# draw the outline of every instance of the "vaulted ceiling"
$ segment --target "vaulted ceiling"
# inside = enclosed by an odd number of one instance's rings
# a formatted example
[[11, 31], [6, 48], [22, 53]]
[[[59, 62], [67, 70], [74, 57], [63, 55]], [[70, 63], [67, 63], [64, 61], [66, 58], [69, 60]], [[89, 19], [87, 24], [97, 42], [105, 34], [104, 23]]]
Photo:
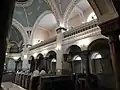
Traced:
[[33, 27], [34, 24], [37, 19], [43, 12], [47, 10], [51, 10], [51, 7], [43, 0], [33, 0], [31, 4], [29, 5], [24, 6], [26, 5], [21, 6], [23, 5], [19, 6], [19, 4], [17, 7], [17, 4], [14, 12], [14, 19], [15, 19], [25, 27]]
[[[56, 35], [55, 30], [57, 28], [60, 26], [64, 26], [66, 28], [70, 27], [69, 28], [78, 26], [83, 22], [87, 21], [88, 15], [93, 11], [90, 5], [87, 0], [17, 0], [16, 6], [14, 12], [14, 16], [12, 17], [24, 27], [26, 32], [31, 31], [28, 35], [30, 38], [30, 43], [31, 43], [33, 39], [36, 42], [45, 40], [51, 37]], [[44, 40], [43, 38], [44, 36]]]
[[80, 9], [82, 10], [80, 11], [84, 11], [85, 9], [90, 7], [90, 6], [87, 1], [88, 0], [16, 0], [18, 1], [16, 5], [16, 7], [14, 13], [14, 19], [15, 19], [25, 27], [33, 27], [37, 19], [46, 11], [52, 11], [50, 12], [54, 15], [58, 25], [60, 25], [61, 22], [62, 24], [67, 22], [67, 20], [71, 13], [74, 8], [76, 7]]

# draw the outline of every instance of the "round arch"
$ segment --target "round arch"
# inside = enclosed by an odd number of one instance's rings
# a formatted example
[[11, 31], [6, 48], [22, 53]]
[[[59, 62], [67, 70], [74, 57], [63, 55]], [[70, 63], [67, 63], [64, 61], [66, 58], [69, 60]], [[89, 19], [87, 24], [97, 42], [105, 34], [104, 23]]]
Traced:
[[[71, 16], [75, 11], [76, 13], [79, 17], [79, 22], [81, 23], [85, 22], [85, 19], [84, 14], [80, 7], [77, 5], [76, 4], [74, 8], [73, 8], [68, 16], [64, 18], [65, 20], [64, 19], [65, 23], [65, 26], [69, 26], [69, 19], [71, 19]], [[72, 19], [74, 17], [73, 15]]]
[[48, 58], [52, 60], [53, 58], [56, 59], [56, 52], [54, 51], [49, 51], [46, 56]]
[[[83, 16], [81, 11], [83, 10], [80, 10], [80, 8], [77, 4], [82, 1], [82, 0], [72, 0], [70, 4], [68, 6], [64, 15], [64, 19], [63, 19], [65, 24], [69, 23], [68, 22], [69, 17], [72, 11], [72, 9], [73, 11], [75, 7], [77, 7], [79, 11], [79, 13], [81, 13], [83, 19], [83, 23], [82, 21], [83, 24], [85, 20], [84, 15]], [[83, 0], [84, 1], [85, 1], [86, 5], [87, 3], [89, 7], [90, 6], [92, 8], [89, 3], [88, 0]], [[83, 6], [82, 4], [81, 6]], [[83, 4], [84, 4], [84, 3], [83, 2]]]
[[36, 60], [38, 63], [42, 62], [40, 61], [44, 59], [44, 58], [43, 54], [39, 53], [36, 58]]
[[88, 46], [87, 50], [96, 50], [105, 49], [105, 48], [109, 49], [108, 39], [102, 38], [98, 39], [97, 39], [91, 42]]
[[[30, 44], [32, 44], [33, 37], [37, 26], [42, 18], [46, 15], [54, 12], [51, 12], [53, 11], [47, 10], [43, 12], [37, 19], [33, 27], [33, 28], [30, 38]], [[53, 15], [54, 15], [54, 14], [53, 13]]]
[[39, 71], [43, 63], [44, 58], [43, 54], [39, 53], [36, 58], [35, 63], [35, 69], [39, 69]]
[[46, 56], [47, 57], [46, 64], [46, 70], [51, 72], [54, 73], [55, 73], [56, 69], [56, 56], [57, 58], [56, 53], [55, 51], [49, 51]]
[[110, 51], [108, 41], [109, 43], [108, 39], [102, 38], [98, 38], [100, 39], [97, 39], [93, 41], [89, 44], [88, 49], [90, 52], [90, 56], [89, 54], [90, 63], [89, 61], [91, 73], [105, 73], [109, 74], [112, 73], [112, 64], [110, 56]]
[[17, 27], [17, 31], [18, 29], [19, 31], [23, 37], [25, 45], [26, 44], [28, 43], [28, 37], [27, 33], [24, 28], [17, 20], [13, 19], [12, 24], [16, 29]]
[[34, 56], [30, 56], [29, 60], [30, 68], [30, 72], [33, 72], [35, 69], [35, 61]]
[[73, 45], [69, 46], [66, 50], [67, 55], [68, 54], [72, 54], [77, 55], [80, 51], [81, 53], [81, 48], [77, 45]]

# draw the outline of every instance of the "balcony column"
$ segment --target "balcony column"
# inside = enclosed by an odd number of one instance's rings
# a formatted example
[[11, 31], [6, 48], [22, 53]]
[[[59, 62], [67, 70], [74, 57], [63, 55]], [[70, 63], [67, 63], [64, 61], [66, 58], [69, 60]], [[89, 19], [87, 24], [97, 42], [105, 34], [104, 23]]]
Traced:
[[67, 29], [61, 27], [56, 30], [57, 32], [57, 43], [56, 41], [57, 45], [56, 46], [57, 56], [56, 69], [56, 73], [57, 75], [61, 75], [62, 73], [62, 68], [63, 56], [63, 52], [62, 48], [63, 50], [62, 45], [63, 33], [61, 33]]
[[9, 28], [10, 29], [12, 22], [13, 13], [15, 5], [15, 0], [1, 0], [1, 1], [0, 5], [1, 3], [0, 8], [0, 19], [1, 17], [0, 22], [0, 26], [1, 30], [0, 37], [0, 86], [1, 88], [1, 83], [3, 71], [5, 59], [6, 48], [7, 46], [6, 40], [8, 32]]
[[81, 69], [83, 73], [85, 69], [86, 75], [89, 75], [90, 73], [89, 60], [89, 55], [90, 51], [86, 50], [85, 50], [83, 51], [82, 51], [80, 56], [82, 57], [82, 67], [84, 68]]
[[112, 62], [113, 67], [116, 80], [116, 86], [117, 90], [120, 90], [120, 70], [119, 72], [120, 68], [120, 47], [119, 34], [113, 34], [109, 35], [109, 42], [110, 50], [111, 54]]
[[29, 50], [26, 44], [24, 48], [23, 47], [22, 58], [23, 62], [22, 63], [22, 69], [25, 70], [30, 68], [29, 61], [28, 63], [29, 55]]
[[120, 90], [120, 70], [119, 72], [120, 68], [120, 64], [119, 66], [120, 62], [120, 43], [119, 39], [120, 29], [119, 18], [115, 18], [117, 19], [114, 19], [106, 23], [101, 24], [98, 26], [100, 26], [102, 30], [101, 29], [101, 33], [109, 38], [110, 53], [111, 55], [110, 56], [112, 61], [113, 71], [114, 69], [114, 74], [116, 81], [116, 90]]

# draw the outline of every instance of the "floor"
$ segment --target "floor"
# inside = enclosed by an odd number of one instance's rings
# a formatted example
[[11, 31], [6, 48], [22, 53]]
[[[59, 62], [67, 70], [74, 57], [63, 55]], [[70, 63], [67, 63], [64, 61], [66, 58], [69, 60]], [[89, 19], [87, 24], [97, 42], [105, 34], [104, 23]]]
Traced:
[[4, 90], [27, 90], [17, 85], [10, 82], [4, 82], [6, 83], [2, 83], [2, 86]]

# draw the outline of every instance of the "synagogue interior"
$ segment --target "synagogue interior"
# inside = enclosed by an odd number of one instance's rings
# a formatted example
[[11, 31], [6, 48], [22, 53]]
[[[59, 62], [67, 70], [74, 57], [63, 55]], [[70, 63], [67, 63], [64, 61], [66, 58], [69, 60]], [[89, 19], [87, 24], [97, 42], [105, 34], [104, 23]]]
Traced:
[[120, 90], [120, 43], [120, 35], [119, 37], [120, 29], [120, 0], [1, 0], [0, 17], [1, 19], [0, 22], [1, 31], [0, 36], [0, 90]]

